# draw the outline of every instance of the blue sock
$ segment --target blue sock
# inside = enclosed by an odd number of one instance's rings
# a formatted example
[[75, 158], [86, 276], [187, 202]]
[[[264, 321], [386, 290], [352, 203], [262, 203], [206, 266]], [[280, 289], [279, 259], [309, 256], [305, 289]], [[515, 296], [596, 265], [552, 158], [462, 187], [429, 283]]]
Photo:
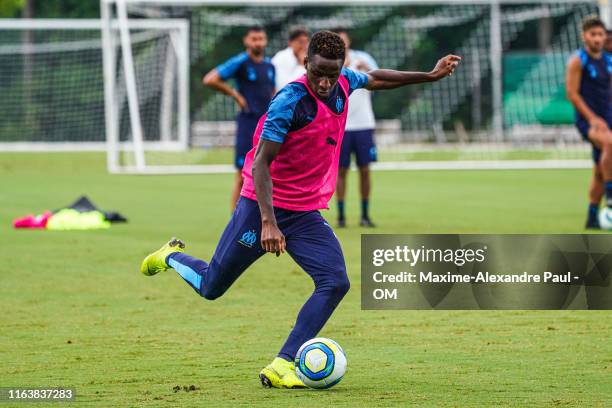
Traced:
[[205, 274], [209, 267], [207, 263], [201, 260], [192, 257], [186, 254], [180, 252], [176, 252], [169, 255], [166, 259], [166, 263], [171, 267], [199, 294], [201, 294], [202, 281]]
[[612, 181], [607, 181], [606, 180], [605, 185], [606, 204], [608, 207], [612, 207]]
[[369, 213], [368, 215], [369, 207], [369, 200], [367, 199], [362, 199], [361, 205], [362, 211], [362, 219], [369, 219]]
[[598, 221], [598, 216], [599, 204], [595, 204], [591, 203], [590, 205], [589, 203], [588, 209], [587, 224], [588, 224], [592, 225], [597, 223]]
[[349, 282], [345, 270], [341, 273], [331, 274], [325, 279], [317, 280], [315, 284], [315, 290], [311, 296], [303, 306], [298, 315], [293, 329], [279, 353], [278, 356], [286, 360], [291, 361], [294, 359], [298, 350], [304, 342], [317, 336], [319, 332], [349, 289]]
[[345, 220], [344, 201], [338, 200], [337, 205], [338, 203], [338, 219], [340, 220]]

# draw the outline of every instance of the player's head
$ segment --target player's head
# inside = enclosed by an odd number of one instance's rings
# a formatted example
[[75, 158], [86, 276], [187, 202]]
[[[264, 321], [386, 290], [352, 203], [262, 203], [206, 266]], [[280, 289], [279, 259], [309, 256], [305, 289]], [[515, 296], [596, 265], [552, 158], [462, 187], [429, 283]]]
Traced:
[[288, 46], [293, 50], [296, 55], [301, 53], [305, 53], [308, 48], [310, 36], [308, 29], [302, 26], [298, 26], [290, 29], [288, 35]]
[[256, 55], [262, 55], [267, 45], [267, 36], [264, 28], [258, 25], [254, 25], [247, 28], [243, 37], [243, 42], [246, 49]]
[[612, 30], [607, 30], [606, 33], [606, 39], [604, 43], [604, 50], [609, 53], [612, 53]]
[[321, 98], [326, 98], [338, 80], [344, 63], [346, 51], [344, 42], [338, 35], [330, 31], [319, 31], [314, 34], [310, 41], [305, 65], [307, 72], [307, 76], [308, 84], [314, 93]]
[[607, 35], [605, 26], [602, 20], [596, 16], [589, 16], [584, 19], [582, 25], [582, 36], [585, 47], [590, 51], [598, 53], [602, 51]]
[[342, 27], [339, 27], [331, 31], [333, 31], [341, 37], [345, 44], [345, 48], [348, 50], [350, 47], [351, 41], [350, 36], [347, 29], [346, 29]]

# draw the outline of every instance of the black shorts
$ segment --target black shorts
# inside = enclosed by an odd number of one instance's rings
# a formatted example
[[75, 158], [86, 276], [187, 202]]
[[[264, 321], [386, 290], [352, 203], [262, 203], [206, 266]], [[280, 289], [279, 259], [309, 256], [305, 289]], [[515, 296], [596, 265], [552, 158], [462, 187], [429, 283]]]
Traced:
[[236, 119], [237, 127], [235, 145], [235, 151], [234, 164], [237, 169], [242, 169], [246, 155], [253, 147], [253, 136], [256, 129], [259, 118], [259, 116], [240, 113]]
[[592, 158], [594, 163], [598, 164], [600, 160], [601, 156], [601, 150], [596, 146], [593, 143], [588, 136], [590, 125], [586, 120], [580, 119], [576, 121], [576, 126], [582, 138], [586, 141], [591, 144], [592, 148]]
[[345, 131], [341, 148], [339, 164], [340, 168], [346, 168], [350, 167], [351, 158], [351, 154], [354, 153], [356, 157], [357, 166], [361, 167], [369, 164], [369, 163], [377, 161], [377, 152], [374, 140], [374, 129], [367, 129], [365, 130]]

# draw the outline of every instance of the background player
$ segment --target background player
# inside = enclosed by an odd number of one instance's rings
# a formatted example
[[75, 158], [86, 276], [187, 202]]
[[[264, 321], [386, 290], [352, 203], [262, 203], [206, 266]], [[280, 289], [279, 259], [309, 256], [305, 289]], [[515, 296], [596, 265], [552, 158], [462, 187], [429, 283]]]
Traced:
[[436, 81], [451, 74], [459, 62], [459, 57], [450, 55], [440, 60], [430, 73], [374, 70], [364, 74], [344, 68], [345, 45], [338, 35], [327, 30], [313, 34], [306, 61], [307, 74], [290, 83], [277, 93], [264, 116], [259, 121], [254, 139], [255, 146], [247, 155], [243, 171], [244, 183], [239, 202], [210, 262], [197, 259], [183, 253], [184, 244], [174, 239], [155, 252], [146, 257], [141, 266], [141, 273], [150, 276], [173, 267], [198, 294], [209, 300], [221, 297], [249, 266], [268, 251], [279, 255], [286, 251], [314, 280], [315, 290], [300, 311], [294, 327], [274, 361], [260, 372], [263, 385], [281, 388], [292, 388], [305, 386], [295, 375], [293, 360], [298, 349], [304, 342], [316, 336], [350, 288], [342, 250], [333, 230], [318, 211], [327, 207], [335, 189], [339, 155], [347, 114], [348, 97], [355, 89], [390, 89], [412, 84]]
[[612, 30], [608, 29], [607, 31], [606, 29], [606, 40], [604, 44], [604, 50], [608, 53], [612, 53]]
[[[261, 26], [252, 26], [247, 29], [243, 38], [243, 42], [246, 50], [213, 69], [203, 79], [203, 84], [234, 98], [240, 109], [236, 122], [237, 126], [235, 145], [235, 166], [237, 170], [229, 208], [234, 209], [242, 187], [242, 179], [241, 172], [247, 152], [252, 148], [252, 138], [258, 120], [265, 112], [275, 91], [275, 70], [269, 59], [264, 54], [267, 43], [266, 31]], [[226, 81], [231, 78], [235, 79], [237, 88], [233, 88]]]
[[597, 17], [588, 17], [583, 21], [582, 34], [584, 46], [570, 59], [567, 70], [566, 85], [567, 97], [576, 109], [576, 125], [583, 138], [592, 143], [592, 155], [594, 162], [592, 179], [589, 190], [589, 204], [586, 228], [600, 228], [597, 216], [602, 193], [602, 180], [608, 206], [612, 206], [612, 134], [609, 129], [612, 124], [611, 87], [612, 57], [603, 50], [607, 35], [604, 23]]
[[289, 32], [288, 41], [288, 47], [276, 53], [272, 60], [276, 70], [276, 88], [280, 89], [291, 81], [299, 77], [305, 73], [304, 61], [306, 56], [310, 35], [308, 30], [304, 27], [293, 27]]
[[[600, 167], [594, 162], [593, 169], [593, 173], [589, 191], [589, 195], [590, 203], [587, 218], [586, 227], [595, 229], [599, 228], [599, 223], [597, 217], [597, 212], [600, 203], [605, 193], [605, 188], [602, 173]], [[607, 30], [606, 40], [604, 44], [604, 51], [612, 55], [612, 30]]]
[[[345, 208], [346, 180], [350, 168], [351, 156], [354, 153], [359, 171], [361, 206], [361, 216], [360, 225], [366, 227], [375, 227], [369, 216], [369, 199], [371, 187], [369, 164], [377, 159], [377, 154], [374, 139], [375, 120], [370, 93], [367, 89], [358, 89], [351, 94], [345, 133], [342, 144], [339, 166], [339, 172], [336, 192], [338, 208], [338, 227], [345, 227]], [[357, 72], [366, 72], [379, 68], [374, 60], [367, 52], [350, 49], [351, 40], [348, 33], [345, 29], [336, 29], [335, 31], [344, 41], [346, 48], [346, 54], [345, 67]]]

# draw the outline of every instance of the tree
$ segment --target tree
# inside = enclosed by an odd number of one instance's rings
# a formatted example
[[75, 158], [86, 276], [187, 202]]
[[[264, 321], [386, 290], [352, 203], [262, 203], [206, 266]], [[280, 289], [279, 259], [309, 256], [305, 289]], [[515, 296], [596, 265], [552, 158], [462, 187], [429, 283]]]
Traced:
[[32, 18], [99, 18], [99, 1], [93, 0], [0, 0], [0, 18], [7, 18], [26, 17], [24, 9], [36, 10]]
[[99, 1], [95, 0], [27, 0], [32, 2], [36, 13], [35, 18], [99, 18]]
[[0, 18], [10, 18], [18, 16], [19, 13], [25, 4], [25, 0], [2, 0], [0, 3]]

